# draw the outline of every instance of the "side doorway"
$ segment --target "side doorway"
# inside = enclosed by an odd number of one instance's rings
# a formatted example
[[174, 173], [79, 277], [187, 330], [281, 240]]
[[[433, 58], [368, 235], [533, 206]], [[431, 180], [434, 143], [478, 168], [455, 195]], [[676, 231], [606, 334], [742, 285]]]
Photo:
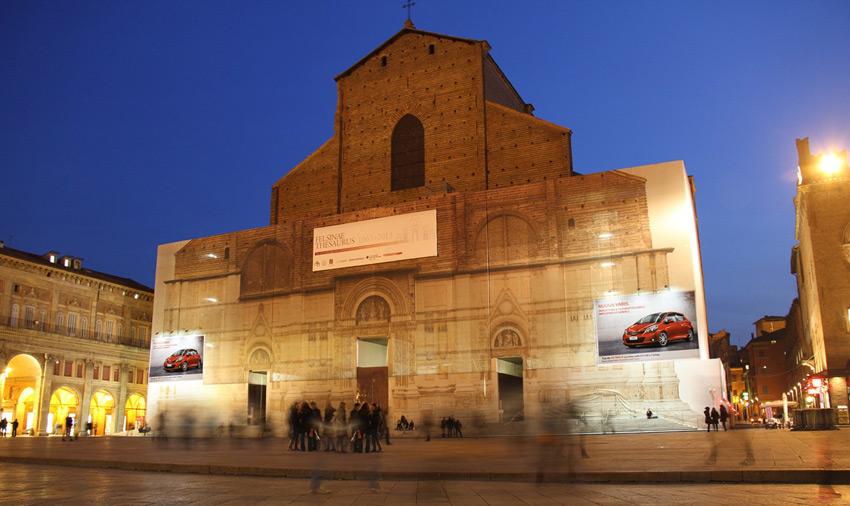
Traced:
[[248, 425], [264, 425], [266, 418], [266, 407], [267, 375], [267, 371], [249, 371], [248, 388], [248, 404], [247, 421]]

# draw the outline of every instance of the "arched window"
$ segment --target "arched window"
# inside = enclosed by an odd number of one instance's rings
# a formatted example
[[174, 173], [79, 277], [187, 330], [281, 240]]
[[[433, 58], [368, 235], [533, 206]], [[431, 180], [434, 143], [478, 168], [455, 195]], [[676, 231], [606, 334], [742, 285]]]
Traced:
[[283, 248], [275, 241], [266, 241], [258, 244], [248, 255], [242, 267], [240, 291], [241, 297], [271, 293], [285, 289], [289, 284], [291, 258]]
[[425, 158], [424, 145], [424, 129], [422, 124], [415, 116], [408, 114], [401, 118], [393, 129], [391, 145], [391, 187], [392, 191], [424, 186], [425, 182], [424, 162]]

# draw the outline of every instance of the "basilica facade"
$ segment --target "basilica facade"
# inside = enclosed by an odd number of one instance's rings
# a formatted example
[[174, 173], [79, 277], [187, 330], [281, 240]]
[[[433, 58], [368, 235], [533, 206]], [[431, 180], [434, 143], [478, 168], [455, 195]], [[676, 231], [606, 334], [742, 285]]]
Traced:
[[[287, 405], [300, 399], [334, 403], [362, 398], [389, 408], [390, 416], [412, 418], [452, 416], [503, 425], [554, 414], [570, 399], [580, 399], [590, 419], [617, 419], [637, 431], [696, 427], [703, 406], [722, 402], [722, 375], [718, 361], [708, 359], [705, 305], [692, 182], [680, 161], [579, 175], [573, 170], [571, 130], [536, 117], [491, 56], [488, 42], [421, 31], [410, 24], [338, 76], [334, 135], [271, 187], [269, 226], [159, 246], [149, 392], [149, 414], [192, 405], [225, 422], [257, 424], [267, 419], [282, 428]], [[644, 413], [648, 406], [660, 416], [648, 426]]]

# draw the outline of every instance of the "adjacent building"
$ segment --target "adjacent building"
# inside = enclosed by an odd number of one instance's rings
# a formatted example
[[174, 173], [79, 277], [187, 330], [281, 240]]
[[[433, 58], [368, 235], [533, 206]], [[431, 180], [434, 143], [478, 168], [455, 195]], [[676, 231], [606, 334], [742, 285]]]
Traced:
[[[581, 399], [590, 424], [617, 418], [622, 428], [659, 430], [701, 426], [702, 407], [721, 403], [725, 386], [719, 361], [708, 359], [708, 337], [693, 185], [681, 160], [581, 175], [573, 170], [571, 129], [538, 118], [491, 56], [488, 42], [417, 30], [410, 24], [337, 77], [337, 106], [333, 136], [272, 186], [268, 226], [163, 245], [158, 250], [149, 394], [151, 414], [192, 410], [222, 422], [259, 424], [270, 418], [274, 427], [284, 427], [286, 407], [299, 400], [335, 403], [375, 402], [388, 409], [392, 418], [455, 417], [504, 424], [560, 413], [569, 399]], [[648, 407], [660, 416], [650, 421], [643, 415]]]
[[797, 242], [792, 251], [791, 269], [796, 278], [799, 295], [799, 320], [803, 338], [794, 351], [796, 362], [810, 368], [810, 377], [800, 387], [803, 399], [807, 405], [818, 407], [833, 407], [839, 411], [839, 420], [847, 420], [848, 398], [848, 377], [850, 373], [850, 204], [850, 169], [846, 151], [811, 154], [808, 138], [797, 139], [799, 166], [797, 193], [794, 199], [795, 209], [795, 235]]
[[52, 251], [42, 255], [19, 250], [0, 243], [0, 418], [19, 421], [19, 433], [42, 434], [55, 433], [57, 425], [64, 425], [67, 415], [75, 419], [76, 432], [84, 432], [89, 422], [92, 435], [115, 434], [143, 422], [146, 410], [147, 367], [153, 302], [153, 290], [135, 281], [84, 267], [82, 258], [61, 255]]

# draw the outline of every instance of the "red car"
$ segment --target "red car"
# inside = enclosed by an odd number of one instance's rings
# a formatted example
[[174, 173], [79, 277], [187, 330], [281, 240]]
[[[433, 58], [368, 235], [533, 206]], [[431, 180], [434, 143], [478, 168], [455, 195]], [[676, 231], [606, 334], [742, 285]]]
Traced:
[[195, 368], [200, 369], [202, 368], [202, 359], [200, 354], [195, 349], [181, 349], [169, 356], [165, 361], [163, 365], [163, 369], [168, 372], [177, 370], [184, 371]]
[[682, 340], [691, 341], [695, 338], [694, 326], [682, 313], [670, 312], [648, 314], [626, 329], [623, 334], [623, 344], [629, 347], [652, 345], [666, 346], [669, 342]]

